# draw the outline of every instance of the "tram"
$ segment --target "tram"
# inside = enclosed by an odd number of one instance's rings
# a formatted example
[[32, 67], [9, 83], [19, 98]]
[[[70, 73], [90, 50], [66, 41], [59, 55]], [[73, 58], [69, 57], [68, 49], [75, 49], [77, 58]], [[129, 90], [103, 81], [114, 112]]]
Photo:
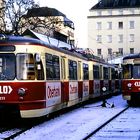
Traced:
[[132, 104], [138, 100], [140, 100], [140, 54], [132, 54], [134, 55], [130, 55], [123, 58], [123, 66], [122, 64], [123, 71], [122, 88], [122, 93], [124, 100], [125, 100], [130, 104]]
[[29, 118], [40, 117], [62, 109], [69, 107], [96, 97], [101, 97], [109, 94], [113, 95], [116, 89], [115, 84], [115, 67], [99, 59], [88, 57], [87, 56], [72, 50], [66, 50], [49, 44], [40, 40], [26, 37], [14, 36], [9, 36], [1, 35], [0, 38], [0, 112], [14, 114], [18, 115], [22, 118]]

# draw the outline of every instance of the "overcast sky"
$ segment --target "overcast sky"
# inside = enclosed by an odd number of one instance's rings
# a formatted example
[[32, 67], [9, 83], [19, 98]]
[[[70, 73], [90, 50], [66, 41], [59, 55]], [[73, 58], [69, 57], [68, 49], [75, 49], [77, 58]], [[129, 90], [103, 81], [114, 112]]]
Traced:
[[40, 6], [46, 6], [57, 9], [58, 10], [67, 16], [67, 18], [68, 18], [74, 22], [75, 26], [75, 33], [76, 45], [78, 42], [78, 46], [81, 47], [87, 48], [87, 16], [90, 8], [95, 5], [98, 1], [99, 0], [37, 0], [35, 1], [39, 1]]

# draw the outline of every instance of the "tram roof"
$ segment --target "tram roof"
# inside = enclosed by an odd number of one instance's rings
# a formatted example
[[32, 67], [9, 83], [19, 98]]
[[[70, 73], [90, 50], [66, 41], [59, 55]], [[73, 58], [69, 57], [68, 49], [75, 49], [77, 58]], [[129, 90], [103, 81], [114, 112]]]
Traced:
[[123, 60], [130, 59], [140, 58], [140, 53], [136, 54], [132, 54], [124, 57]]
[[54, 45], [53, 45], [41, 40], [29, 37], [17, 36], [9, 35], [11, 36], [4, 35], [0, 35], [0, 44], [7, 44], [7, 40], [8, 42], [8, 44], [13, 44], [13, 45], [18, 43], [23, 44], [27, 44], [31, 45], [29, 44], [34, 44], [43, 46], [47, 48], [50, 48], [57, 51], [70, 55], [81, 58], [82, 59], [88, 60], [89, 59], [85, 57], [81, 54], [73, 50], [68, 50], [61, 48], [57, 47]]
[[[0, 44], [8, 44], [12, 45], [11, 44], [13, 45], [18, 43], [21, 44], [31, 45], [32, 44], [40, 45], [45, 47], [48, 48], [55, 50], [59, 52], [63, 52], [62, 53], [77, 57], [81, 59], [92, 61], [103, 63], [108, 64], [104, 61], [96, 58], [96, 56], [92, 56], [94, 57], [84, 54], [78, 52], [73, 49], [69, 50], [57, 47], [57, 46], [50, 44], [47, 42], [37, 39], [29, 37], [22, 36], [6, 35], [0, 34]], [[7, 42], [8, 40], [8, 43]]]

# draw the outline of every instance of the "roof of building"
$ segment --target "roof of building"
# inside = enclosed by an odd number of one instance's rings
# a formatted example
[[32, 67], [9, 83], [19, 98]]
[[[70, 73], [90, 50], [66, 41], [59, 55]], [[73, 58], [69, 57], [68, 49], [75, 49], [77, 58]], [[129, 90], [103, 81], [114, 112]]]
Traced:
[[26, 29], [28, 30], [24, 30], [26, 31], [21, 35], [33, 38], [38, 39], [47, 43], [48, 44], [55, 46], [57, 46], [59, 48], [67, 48], [69, 50], [72, 48], [70, 47], [75, 47], [67, 43], [54, 38], [41, 34], [33, 31], [29, 29]]
[[97, 4], [93, 6], [90, 10], [99, 9], [106, 9], [121, 8], [127, 8], [140, 7], [140, 0], [100, 0]]
[[35, 17], [46, 16], [44, 17], [49, 16], [61, 16], [65, 17], [67, 16], [56, 9], [54, 8], [42, 7], [37, 8], [29, 9], [26, 15], [23, 16], [28, 18], [29, 17]]

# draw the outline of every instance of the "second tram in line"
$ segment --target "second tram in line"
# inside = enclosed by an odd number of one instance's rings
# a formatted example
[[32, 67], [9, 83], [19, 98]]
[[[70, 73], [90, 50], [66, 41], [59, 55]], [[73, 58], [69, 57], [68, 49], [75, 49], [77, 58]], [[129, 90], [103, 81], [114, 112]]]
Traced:
[[123, 71], [122, 88], [122, 93], [123, 97], [127, 102], [131, 104], [135, 103], [135, 102], [140, 100], [140, 54], [132, 54], [134, 55], [130, 55], [123, 58], [123, 63], [122, 65]]

